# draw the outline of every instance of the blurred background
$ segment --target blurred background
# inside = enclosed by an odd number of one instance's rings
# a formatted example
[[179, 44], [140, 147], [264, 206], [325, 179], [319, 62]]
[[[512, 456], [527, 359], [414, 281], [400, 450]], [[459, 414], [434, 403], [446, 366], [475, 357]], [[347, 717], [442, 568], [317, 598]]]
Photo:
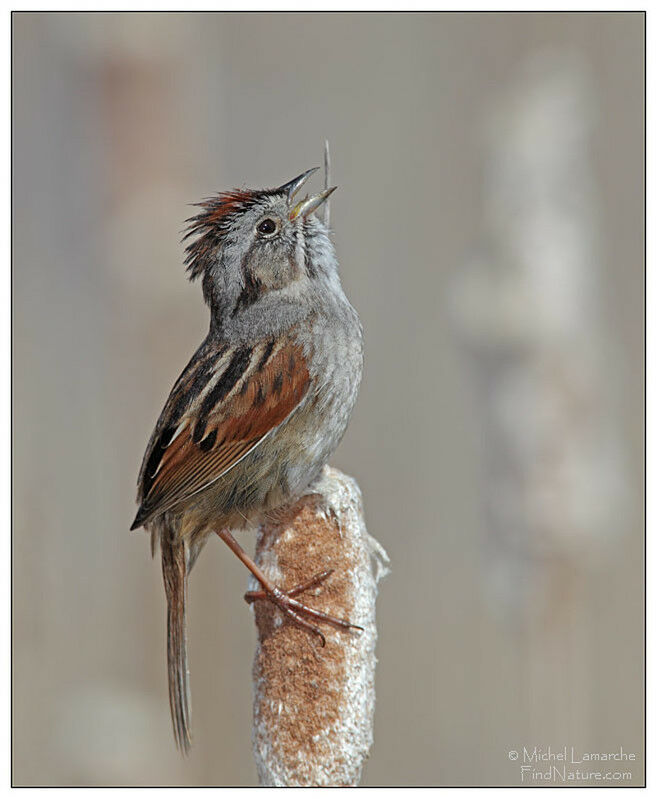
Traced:
[[185, 281], [180, 237], [191, 203], [217, 190], [274, 186], [321, 162], [324, 139], [331, 142], [334, 183], [332, 220], [345, 290], [362, 318], [366, 340], [365, 375], [353, 421], [332, 463], [360, 481], [369, 529], [391, 555], [392, 572], [380, 586], [375, 742], [363, 785], [520, 785], [520, 767], [507, 753], [524, 748], [635, 752], [627, 784], [640, 785], [643, 773], [643, 706], [644, 18], [641, 13], [251, 14], [13, 13], [14, 301], [13, 773], [15, 785], [251, 785], [256, 783], [250, 740], [253, 621], [243, 602], [247, 573], [219, 540], [208, 544], [192, 575], [189, 618], [195, 745], [188, 760], [174, 751], [165, 680], [165, 604], [159, 562], [151, 562], [146, 534], [127, 532], [135, 511], [135, 481], [145, 445], [168, 392], [209, 326], [199, 287]]

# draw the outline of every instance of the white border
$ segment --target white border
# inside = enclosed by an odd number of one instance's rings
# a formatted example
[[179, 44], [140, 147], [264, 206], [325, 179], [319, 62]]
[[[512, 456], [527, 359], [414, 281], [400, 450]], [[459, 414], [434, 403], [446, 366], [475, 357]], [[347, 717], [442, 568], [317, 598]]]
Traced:
[[[0, 372], [3, 381], [0, 396], [0, 482], [3, 516], [6, 520], [6, 555], [0, 559], [0, 579], [7, 601], [6, 609], [0, 616], [0, 640], [9, 642], [10, 626], [10, 569], [9, 556], [10, 506], [10, 341], [11, 307], [9, 241], [11, 221], [10, 157], [10, 92], [11, 66], [7, 47], [2, 63], [2, 107], [7, 109], [7, 123], [2, 129], [4, 159], [0, 179], [6, 188], [2, 194], [7, 230], [4, 241], [7, 256], [1, 284], [3, 295], [0, 299], [0, 326], [4, 343], [0, 350]], [[495, 11], [501, 9], [511, 11], [640, 11], [645, 9], [632, 2], [581, 2], [571, 8], [562, 3], [480, 3], [473, 7], [450, 3], [415, 2], [404, 6], [403, 11]], [[356, 6], [335, 2], [298, 2], [294, 0], [284, 4], [269, 2], [220, 3], [197, 0], [193, 10], [206, 11], [307, 11], [402, 10], [401, 4], [362, 2]], [[651, 12], [647, 13], [647, 73], [648, 99], [646, 112], [648, 153], [647, 162], [647, 231], [654, 229], [654, 211], [655, 162], [649, 143], [657, 141], [657, 130], [653, 92], [655, 31]], [[5, 690], [0, 695], [0, 715], [4, 722], [0, 727], [0, 747], [3, 769], [0, 792], [9, 792], [11, 755], [10, 746], [10, 648], [5, 645], [0, 662], [0, 681]], [[651, 746], [646, 753], [649, 783], [654, 785], [654, 752], [655, 720], [654, 683], [648, 680], [648, 742]], [[655, 470], [655, 426], [648, 414], [647, 439], [647, 491], [649, 501], [653, 494]], [[655, 637], [655, 594], [648, 579], [648, 663], [652, 665]], [[135, 792], [162, 792], [161, 788], [121, 789], [80, 788], [75, 790], [75, 796], [98, 795], [104, 797]], [[650, 544], [655, 528], [654, 502], [647, 505], [648, 557], [648, 574], [655, 574], [655, 546]], [[108, 2], [96, 5], [69, 0], [65, 9], [76, 11], [108, 10], [127, 11], [125, 3]], [[654, 407], [657, 400], [656, 380], [653, 359], [649, 357], [647, 377], [647, 408]], [[57, 12], [62, 4], [41, 0], [37, 3], [14, 2], [11, 9], [18, 11], [34, 9]], [[184, 10], [181, 2], [146, 2], [139, 3], [139, 11]], [[564, 791], [577, 791], [578, 796], [600, 790], [595, 788], [541, 788], [540, 797], [562, 795]], [[435, 795], [439, 790], [441, 796], [464, 796], [461, 789], [415, 789], [412, 796]], [[649, 356], [655, 352], [655, 326], [648, 312], [646, 344]], [[196, 789], [201, 792], [221, 790], [222, 795], [238, 794], [241, 798], [253, 791], [262, 797], [264, 789]], [[647, 308], [655, 309], [655, 280], [648, 269], [647, 290]], [[9, 44], [11, 37], [10, 9], [5, 9], [2, 41]], [[649, 234], [647, 241], [646, 264], [652, 263], [652, 238]], [[636, 789], [618, 788], [613, 791], [614, 797], [633, 794]], [[507, 796], [509, 788], [474, 789]], [[21, 789], [21, 796], [29, 798], [43, 789]], [[383, 789], [360, 789], [359, 796], [366, 797]], [[514, 797], [533, 789], [513, 788]], [[167, 796], [188, 789], [168, 789]], [[321, 789], [324, 796], [338, 789]], [[63, 787], [54, 791], [70, 791]]]

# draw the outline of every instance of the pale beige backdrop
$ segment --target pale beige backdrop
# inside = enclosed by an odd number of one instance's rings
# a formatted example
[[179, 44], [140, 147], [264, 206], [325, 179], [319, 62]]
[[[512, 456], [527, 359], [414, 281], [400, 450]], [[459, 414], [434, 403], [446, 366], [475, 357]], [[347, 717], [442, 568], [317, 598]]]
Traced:
[[[38, 14], [13, 15], [14, 287], [13, 775], [16, 785], [251, 785], [257, 780], [250, 750], [252, 619], [242, 600], [246, 571], [219, 541], [207, 545], [191, 579], [190, 630], [195, 746], [187, 761], [173, 749], [165, 682], [165, 611], [159, 564], [150, 560], [146, 535], [127, 532], [134, 513], [135, 480], [145, 444], [168, 391], [209, 325], [200, 290], [184, 280], [180, 234], [191, 202], [221, 188], [274, 186], [320, 162], [324, 138], [330, 139], [337, 185], [331, 215], [346, 291], [360, 313], [366, 336], [366, 372], [352, 424], [332, 463], [356, 477], [363, 489], [368, 526], [391, 556], [392, 572], [380, 588], [375, 742], [363, 785], [517, 785], [521, 774], [508, 752], [533, 746], [635, 752], [629, 785], [643, 777], [643, 14]], [[504, 369], [510, 352], [530, 353], [507, 384]], [[552, 483], [546, 441], [557, 448], [558, 479]]]

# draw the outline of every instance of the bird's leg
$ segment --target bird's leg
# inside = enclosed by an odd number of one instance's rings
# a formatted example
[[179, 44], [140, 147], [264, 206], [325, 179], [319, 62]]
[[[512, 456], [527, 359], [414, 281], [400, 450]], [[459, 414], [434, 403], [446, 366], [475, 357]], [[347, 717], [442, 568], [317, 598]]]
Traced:
[[[286, 591], [288, 596], [293, 597], [298, 595], [319, 585], [327, 579], [334, 572], [333, 568], [319, 573], [309, 580], [303, 583], [297, 585]], [[257, 600], [263, 600], [269, 598], [265, 590], [249, 591], [245, 593], [244, 598], [246, 602], [250, 604]]]
[[317, 575], [307, 582], [296, 586], [288, 592], [284, 591], [273, 584], [251, 558], [247, 554], [228, 530], [216, 531], [220, 537], [245, 565], [262, 585], [263, 592], [249, 592], [244, 596], [247, 602], [259, 599], [264, 599], [272, 602], [278, 607], [299, 626], [318, 636], [322, 646], [325, 646], [325, 637], [319, 628], [305, 619], [300, 614], [308, 616], [319, 621], [323, 621], [344, 629], [364, 629], [347, 621], [316, 610], [307, 606], [296, 600], [294, 596], [322, 582], [331, 574], [332, 570], [325, 571]]

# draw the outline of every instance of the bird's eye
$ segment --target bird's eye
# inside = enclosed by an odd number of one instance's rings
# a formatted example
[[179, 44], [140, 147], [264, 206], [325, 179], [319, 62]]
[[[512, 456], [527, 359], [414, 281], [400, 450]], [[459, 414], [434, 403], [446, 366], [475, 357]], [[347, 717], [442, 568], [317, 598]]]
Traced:
[[257, 230], [261, 235], [266, 236], [270, 236], [277, 231], [278, 227], [277, 223], [274, 219], [270, 218], [264, 218], [257, 226]]

